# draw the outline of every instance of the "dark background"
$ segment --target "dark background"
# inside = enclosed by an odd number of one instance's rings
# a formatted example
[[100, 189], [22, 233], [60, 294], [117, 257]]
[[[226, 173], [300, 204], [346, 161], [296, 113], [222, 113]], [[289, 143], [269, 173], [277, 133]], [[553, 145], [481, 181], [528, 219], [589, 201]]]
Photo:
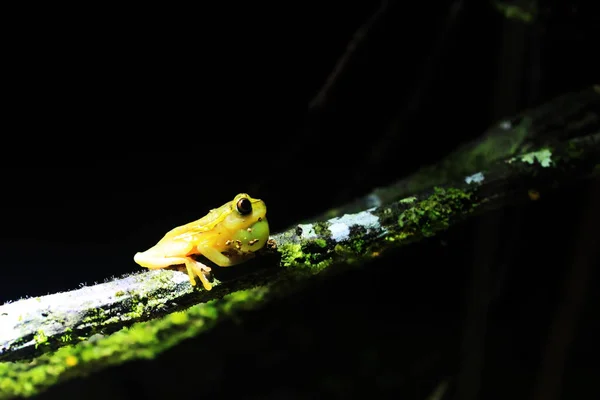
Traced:
[[[597, 41], [599, 30], [594, 2], [550, 2], [540, 9], [540, 22], [530, 25], [508, 20], [485, 1], [393, 3], [373, 29], [321, 108], [308, 108], [354, 33], [380, 5], [373, 1], [360, 2], [284, 3], [280, 5], [166, 6], [58, 8], [37, 6], [6, 14], [11, 21], [3, 52], [4, 119], [0, 147], [0, 172], [2, 177], [0, 302], [67, 290], [140, 269], [132, 255], [153, 245], [169, 228], [197, 219], [242, 191], [265, 200], [273, 233], [395, 180], [443, 157], [459, 144], [477, 137], [497, 120], [566, 92], [598, 83]], [[380, 398], [394, 394], [423, 399], [442, 378], [461, 376], [467, 363], [461, 356], [475, 266], [486, 264], [493, 272], [493, 302], [486, 336], [482, 388], [487, 397], [529, 398], [544, 356], [548, 328], [563, 298], [563, 281], [578, 254], [591, 254], [592, 246], [578, 245], [598, 235], [584, 223], [593, 215], [592, 181], [525, 207], [511, 207], [472, 221], [435, 238], [397, 252], [365, 268], [316, 285], [306, 293], [267, 308], [243, 325], [225, 325], [209, 338], [220, 352], [210, 354], [202, 337], [169, 352], [154, 362], [133, 363], [51, 390], [48, 395], [66, 396], [82, 393], [126, 399], [137, 393], [149, 398], [191, 394], [190, 384], [196, 386], [198, 396], [239, 392], [254, 398], [305, 398], [318, 394], [347, 397], [367, 393]], [[587, 393], [595, 373], [593, 338], [599, 331], [591, 310], [598, 305], [598, 291], [590, 288], [572, 354], [564, 391]]]

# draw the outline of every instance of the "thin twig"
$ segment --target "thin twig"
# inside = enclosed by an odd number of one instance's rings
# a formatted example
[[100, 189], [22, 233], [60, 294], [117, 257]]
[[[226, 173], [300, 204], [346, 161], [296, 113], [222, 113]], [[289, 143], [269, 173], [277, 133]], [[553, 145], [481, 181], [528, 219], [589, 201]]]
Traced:
[[368, 33], [375, 24], [385, 12], [387, 9], [389, 1], [387, 0], [383, 0], [381, 4], [375, 13], [355, 32], [350, 42], [349, 42], [343, 55], [337, 62], [334, 68], [327, 78], [325, 83], [314, 98], [309, 102], [309, 110], [317, 108], [322, 108], [325, 104], [328, 97], [333, 87], [336, 83], [339, 77], [346, 68], [353, 56], [355, 52], [367, 37]]
[[464, 12], [464, 0], [456, 0], [448, 9], [447, 15], [432, 47], [429, 54], [425, 60], [419, 75], [414, 77], [415, 84], [413, 92], [402, 101], [402, 105], [392, 119], [384, 133], [378, 140], [371, 145], [370, 156], [364, 161], [364, 165], [356, 179], [360, 181], [365, 178], [372, 169], [370, 167], [379, 163], [381, 159], [385, 159], [394, 146], [389, 146], [403, 130], [403, 126], [408, 118], [421, 108], [426, 95], [432, 89], [432, 83], [437, 76], [436, 72], [436, 68], [440, 68], [440, 59], [448, 49], [448, 42], [452, 39], [455, 30], [460, 18]]

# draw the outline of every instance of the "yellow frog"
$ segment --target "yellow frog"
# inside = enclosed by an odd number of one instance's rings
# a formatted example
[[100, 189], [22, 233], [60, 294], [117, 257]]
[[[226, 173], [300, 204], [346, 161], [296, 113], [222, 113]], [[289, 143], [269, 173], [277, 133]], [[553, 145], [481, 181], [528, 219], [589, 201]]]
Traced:
[[199, 254], [221, 267], [225, 267], [235, 265], [254, 257], [254, 252], [262, 248], [266, 243], [269, 237], [269, 227], [266, 217], [266, 206], [263, 200], [253, 198], [244, 193], [240, 193], [231, 201], [216, 209], [211, 210], [207, 215], [200, 219], [169, 231], [156, 245], [145, 251], [136, 253], [133, 260], [140, 266], [151, 269], [160, 269], [178, 265], [185, 265], [191, 284], [196, 286], [195, 275], [199, 277], [206, 290], [211, 290], [212, 286], [205, 274], [212, 269], [191, 257]]

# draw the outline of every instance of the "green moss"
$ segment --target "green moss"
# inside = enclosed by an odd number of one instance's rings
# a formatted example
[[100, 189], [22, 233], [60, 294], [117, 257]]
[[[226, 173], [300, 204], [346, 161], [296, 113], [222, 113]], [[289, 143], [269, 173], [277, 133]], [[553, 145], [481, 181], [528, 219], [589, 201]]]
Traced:
[[[239, 310], [253, 308], [264, 302], [269, 290], [268, 285], [229, 294], [220, 299], [193, 306], [182, 312], [176, 312], [154, 320], [138, 323], [107, 336], [100, 336], [96, 339], [83, 341], [74, 345], [65, 346], [52, 353], [45, 354], [32, 361], [20, 361], [0, 364], [0, 398], [34, 395], [60, 381], [79, 376], [84, 376], [94, 371], [132, 359], [152, 358], [186, 339], [197, 335], [209, 329], [220, 319]], [[36, 340], [43, 344], [45, 335], [40, 331]]]
[[389, 236], [385, 239], [388, 240], [386, 241], [393, 242], [397, 240], [403, 241], [415, 235], [415, 233], [414, 232], [406, 231], [401, 231], [398, 235], [394, 236]]
[[198, 311], [198, 313], [201, 317], [206, 318], [212, 320], [216, 320], [219, 316], [218, 310], [214, 307], [200, 307]]
[[527, 142], [533, 121], [530, 117], [525, 116], [521, 118], [502, 122], [508, 126], [506, 134], [494, 134], [486, 135], [475, 142], [462, 146], [434, 166], [422, 168], [403, 183], [402, 187], [394, 187], [378, 189], [377, 192], [384, 203], [391, 201], [400, 201], [401, 197], [422, 192], [433, 186], [454, 181], [476, 171], [488, 170], [493, 163], [525, 151], [528, 146]]
[[552, 158], [551, 160], [552, 152], [548, 149], [543, 149], [539, 151], [527, 154], [522, 157], [522, 161], [527, 163], [532, 164], [536, 161], [539, 162], [542, 167], [549, 167], [552, 163]]
[[317, 239], [315, 239], [314, 242], [316, 244], [320, 247], [323, 248], [327, 247], [327, 243], [326, 240], [319, 238]]
[[48, 344], [48, 338], [44, 332], [43, 330], [38, 330], [35, 335], [34, 333], [33, 339], [35, 343], [35, 347], [36, 349], [40, 346], [46, 344]]
[[330, 258], [320, 261], [312, 263], [311, 267], [310, 272], [314, 274], [322, 271], [329, 267], [333, 262], [334, 261]]
[[318, 222], [313, 224], [313, 228], [315, 232], [318, 236], [324, 237], [328, 237], [332, 235], [329, 229], [329, 223], [327, 222]]
[[521, 2], [517, 5], [513, 4], [509, 2], [499, 1], [494, 2], [495, 8], [503, 14], [508, 19], [519, 20], [522, 22], [529, 23], [533, 22], [536, 18], [538, 13], [537, 5], [536, 1], [531, 0]]
[[[329, 266], [333, 261], [331, 256], [327, 250], [327, 244], [325, 240], [314, 239], [306, 241], [301, 244], [297, 243], [284, 243], [278, 245], [278, 250], [281, 255], [281, 266], [288, 268], [293, 267], [299, 275], [303, 275], [307, 272], [313, 274], [321, 271]], [[323, 243], [325, 243], [325, 247], [322, 247]]]
[[166, 273], [165, 274], [163, 269], [162, 273], [158, 273], [152, 276], [151, 278], [155, 283], [158, 287], [169, 288], [172, 284], [172, 279], [170, 275]]
[[224, 305], [222, 309], [224, 313], [229, 315], [235, 313], [239, 310], [246, 309], [248, 304], [252, 305], [258, 302], [262, 302], [270, 292], [270, 286], [260, 286], [252, 289], [241, 290], [228, 294], [224, 297]]
[[116, 297], [121, 297], [125, 295], [125, 292], [121, 290], [119, 292], [118, 290], [115, 294]]
[[450, 226], [450, 218], [458, 212], [464, 212], [466, 207], [474, 208], [478, 205], [471, 202], [472, 194], [459, 189], [451, 188], [435, 188], [434, 193], [426, 199], [419, 202], [415, 205], [402, 212], [398, 219], [398, 224], [401, 229], [398, 239], [405, 239], [419, 233], [425, 237], [433, 236], [435, 232], [446, 229]]
[[340, 244], [336, 244], [336, 245], [334, 248], [334, 252], [335, 252], [343, 256], [344, 255], [348, 254], [348, 248], [347, 250], [346, 246], [343, 246]]
[[362, 226], [354, 226], [350, 228], [350, 237], [348, 241], [343, 243], [343, 246], [347, 247], [353, 254], [356, 259], [356, 256], [360, 257], [364, 255], [367, 251], [367, 246], [366, 242], [368, 238], [368, 233], [366, 228]]
[[66, 328], [63, 334], [59, 336], [59, 341], [63, 343], [70, 343], [73, 341], [72, 330], [71, 328]]
[[533, 164], [537, 161], [542, 167], [548, 167], [552, 165], [552, 154], [551, 149], [545, 148], [538, 151], [525, 154], [511, 159], [507, 161], [510, 164], [516, 161], [520, 161], [529, 164]]
[[144, 314], [146, 309], [146, 305], [149, 299], [147, 298], [142, 298], [137, 294], [130, 297], [131, 304], [129, 307], [130, 311], [124, 316], [128, 319], [136, 319], [141, 318]]
[[447, 178], [451, 176], [461, 176], [470, 171], [475, 171], [488, 168], [491, 162], [508, 157], [517, 153], [523, 151], [523, 144], [527, 137], [533, 122], [531, 118], [527, 117], [523, 117], [519, 122], [513, 122], [512, 131], [511, 135], [491, 135], [486, 137], [482, 140], [474, 147], [468, 150], [464, 149], [458, 151], [444, 160], [443, 165], [444, 169], [442, 173], [447, 169], [450, 174]]
[[281, 255], [281, 265], [285, 267], [289, 267], [295, 264], [295, 261], [302, 258], [303, 254], [301, 245], [296, 243], [284, 243], [282, 244], [278, 244], [278, 250]]
[[365, 248], [365, 244], [364, 240], [360, 239], [356, 239], [351, 241], [350, 245], [354, 252], [358, 254], [362, 254], [364, 252]]
[[[169, 279], [168, 274], [156, 274], [152, 279], [164, 284], [165, 288], [164, 292], [159, 289], [153, 291], [154, 295], [141, 297], [137, 294], [126, 299], [125, 309], [130, 310], [117, 314], [111, 309], [96, 308], [88, 310], [82, 319], [75, 335], [72, 329], [68, 329], [61, 334], [53, 336], [49, 336], [40, 331], [33, 335], [24, 337], [11, 344], [12, 349], [27, 346], [29, 341], [33, 340], [35, 345], [35, 351], [31, 351], [27, 357], [38, 356], [43, 353], [49, 352], [66, 345], [80, 342], [94, 336], [100, 332], [109, 333], [116, 331], [129, 321], [141, 320], [156, 313], [161, 307], [165, 307], [164, 302], [169, 295], [172, 283]], [[47, 322], [63, 325], [68, 323], [57, 313], [52, 321]], [[126, 293], [121, 291], [115, 294], [121, 295]], [[215, 286], [219, 283], [215, 278]]]
[[103, 321], [104, 319], [104, 310], [101, 308], [93, 308], [95, 309], [90, 309], [85, 315], [82, 320], [82, 323], [85, 324], [95, 325]]
[[[68, 344], [76, 343], [80, 341], [85, 340], [101, 331], [106, 332], [111, 332], [120, 328], [125, 321], [139, 320], [150, 315], [157, 310], [157, 307], [164, 306], [162, 303], [155, 306], [150, 306], [153, 297], [142, 297], [135, 295], [127, 299], [130, 303], [126, 307], [130, 311], [112, 316], [107, 315], [107, 311], [101, 308], [90, 309], [82, 319], [82, 329], [78, 330], [78, 335], [73, 335], [72, 329], [68, 329], [60, 335], [51, 337], [46, 336], [43, 331], [37, 332], [33, 337], [36, 351], [34, 354], [51, 351]], [[32, 338], [24, 338], [23, 342], [13, 343], [13, 347], [19, 347]], [[157, 274], [163, 277], [158, 277], [159, 281], [163, 281], [166, 277], [162, 274]], [[55, 323], [65, 323], [59, 319], [56, 319]]]
[[399, 203], [404, 204], [409, 204], [414, 202], [418, 199], [416, 197], [412, 196], [400, 200]]
[[342, 258], [347, 263], [354, 263], [362, 259], [369, 251], [366, 239], [367, 234], [365, 229], [361, 227], [360, 228], [354, 227], [351, 231], [350, 238], [346, 241], [335, 245], [334, 252]]

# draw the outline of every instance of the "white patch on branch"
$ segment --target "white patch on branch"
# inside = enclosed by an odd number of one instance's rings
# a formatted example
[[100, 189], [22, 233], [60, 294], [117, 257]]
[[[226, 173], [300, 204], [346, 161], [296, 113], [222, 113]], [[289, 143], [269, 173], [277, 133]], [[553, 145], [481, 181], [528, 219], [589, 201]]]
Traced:
[[300, 236], [303, 239], [313, 239], [318, 237], [314, 229], [313, 224], [298, 224], [297, 226], [300, 228], [302, 232]]
[[[65, 332], [65, 328], [80, 329], [89, 325], [85, 318], [87, 314], [101, 308], [105, 310], [106, 318], [110, 318], [114, 324], [136, 318], [121, 314], [131, 312], [127, 305], [133, 295], [145, 299], [153, 297], [148, 303], [157, 307], [173, 302], [176, 297], [192, 292], [187, 275], [175, 271], [153, 270], [145, 272], [140, 272], [120, 279], [75, 290], [38, 297], [25, 299], [10, 303], [0, 305], [0, 356], [24, 337], [35, 334], [41, 330], [46, 337], [53, 337]], [[35, 345], [35, 339], [15, 346], [19, 349]], [[156, 294], [166, 292], [172, 293], [172, 297]], [[155, 279], [159, 275], [163, 275], [162, 279]]]
[[338, 223], [333, 223], [329, 228], [329, 229], [331, 233], [331, 238], [335, 241], [339, 242], [345, 240], [349, 238], [350, 231], [348, 226], [344, 223]]
[[383, 228], [379, 222], [379, 218], [371, 213], [376, 208], [370, 208], [368, 210], [354, 214], [348, 214], [328, 220], [330, 225], [329, 228], [333, 240], [338, 241], [348, 240], [351, 226], [360, 226], [368, 230], [382, 230]]
[[[375, 230], [385, 235], [386, 231], [385, 228], [380, 225], [378, 217], [371, 213], [377, 208], [373, 207], [367, 210], [353, 214], [346, 214], [340, 217], [333, 218], [326, 221], [328, 224], [328, 229], [330, 233], [330, 238], [336, 242], [341, 242], [350, 239], [350, 229], [355, 226], [359, 226], [364, 228], [368, 231], [371, 230]], [[302, 240], [306, 240], [315, 239], [319, 237], [314, 228], [315, 224], [298, 224], [296, 228], [301, 230], [301, 234], [297, 237]]]
[[479, 172], [477, 173], [472, 175], [465, 178], [465, 182], [468, 184], [475, 183], [480, 183], [484, 180], [484, 176], [483, 173]]

